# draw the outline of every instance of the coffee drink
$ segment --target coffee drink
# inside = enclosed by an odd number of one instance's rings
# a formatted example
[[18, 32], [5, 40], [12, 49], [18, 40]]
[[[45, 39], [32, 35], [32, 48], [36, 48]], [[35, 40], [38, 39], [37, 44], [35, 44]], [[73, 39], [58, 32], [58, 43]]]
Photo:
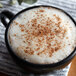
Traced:
[[37, 64], [49, 64], [56, 63], [62, 60], [71, 54], [72, 51], [74, 50], [76, 41], [76, 37], [75, 32], [76, 34], [76, 29], [75, 25], [71, 19], [63, 12], [60, 10], [50, 7], [40, 7], [32, 9], [31, 9], [22, 13], [15, 18], [11, 24], [8, 31], [8, 37], [9, 43], [12, 48], [12, 49], [16, 55], [17, 55], [23, 59], [29, 62], [31, 62]]

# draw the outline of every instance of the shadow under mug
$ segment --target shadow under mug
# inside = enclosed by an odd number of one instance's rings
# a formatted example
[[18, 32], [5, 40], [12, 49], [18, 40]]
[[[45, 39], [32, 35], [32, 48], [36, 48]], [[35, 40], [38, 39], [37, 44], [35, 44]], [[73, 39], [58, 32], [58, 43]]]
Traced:
[[[17, 16], [26, 11], [32, 9], [40, 7], [50, 7], [60, 10], [66, 14], [73, 22], [75, 25], [76, 27], [76, 23], [72, 17], [67, 13], [61, 9], [60, 9], [56, 7], [44, 5], [38, 5], [40, 6], [35, 6], [27, 8], [19, 12], [15, 15], [11, 12], [7, 10], [5, 10], [0, 13], [1, 17], [1, 21], [4, 25], [6, 27], [5, 36], [5, 40], [6, 46], [8, 50], [9, 51], [11, 56], [12, 56], [13, 59], [16, 63], [17, 64], [21, 67], [23, 68], [21, 69], [27, 70], [27, 72], [39, 73], [44, 72], [49, 72], [50, 70], [59, 69], [63, 68], [64, 67], [69, 64], [72, 59], [73, 59], [76, 54], [76, 46], [74, 49], [71, 54], [64, 59], [56, 63], [50, 64], [35, 64], [27, 61], [19, 57], [15, 54], [11, 48], [9, 43], [8, 40], [8, 28], [9, 28], [11, 23]], [[9, 20], [9, 22], [6, 21], [7, 17]]]

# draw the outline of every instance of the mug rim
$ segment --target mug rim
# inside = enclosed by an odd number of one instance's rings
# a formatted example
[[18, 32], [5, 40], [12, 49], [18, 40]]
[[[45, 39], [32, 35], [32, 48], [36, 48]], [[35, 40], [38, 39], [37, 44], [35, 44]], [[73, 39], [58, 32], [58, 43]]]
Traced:
[[[26, 8], [19, 12], [12, 18], [11, 19], [9, 22], [7, 28], [6, 26], [5, 37], [5, 41], [8, 51], [10, 50], [10, 52], [11, 52], [19, 59], [28, 65], [34, 67], [39, 67], [46, 68], [51, 67], [51, 68], [60, 66], [66, 63], [72, 59], [75, 55], [76, 53], [76, 46], [74, 49], [67, 57], [62, 60], [59, 61], [59, 62], [47, 64], [38, 64], [30, 62], [24, 59], [23, 59], [16, 54], [11, 47], [8, 40], [8, 30], [10, 26], [10, 25], [14, 19], [22, 13], [29, 10], [40, 7], [48, 7], [56, 9], [61, 11], [67, 15], [73, 22], [75, 25], [76, 27], [76, 22], [74, 20], [68, 13], [61, 9], [53, 6], [45, 5], [36, 5], [38, 6], [33, 6]], [[8, 50], [8, 48], [9, 48], [9, 49]]]

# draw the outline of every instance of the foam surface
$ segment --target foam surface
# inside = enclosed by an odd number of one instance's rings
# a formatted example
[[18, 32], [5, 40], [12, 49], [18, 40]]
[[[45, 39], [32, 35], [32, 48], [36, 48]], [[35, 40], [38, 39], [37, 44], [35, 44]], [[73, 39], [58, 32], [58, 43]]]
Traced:
[[76, 29], [75, 25], [72, 21], [66, 14], [59, 10], [51, 8], [43, 7], [39, 7], [41, 8], [37, 8], [29, 10], [21, 14], [12, 22], [10, 28], [9, 26], [8, 36], [9, 42], [12, 47], [13, 51], [19, 56], [24, 59], [30, 62], [40, 64], [46, 64], [55, 63], [59, 61], [60, 61], [66, 57], [73, 51], [75, 46], [76, 46], [75, 41], [76, 43], [76, 37], [75, 32], [76, 34]]

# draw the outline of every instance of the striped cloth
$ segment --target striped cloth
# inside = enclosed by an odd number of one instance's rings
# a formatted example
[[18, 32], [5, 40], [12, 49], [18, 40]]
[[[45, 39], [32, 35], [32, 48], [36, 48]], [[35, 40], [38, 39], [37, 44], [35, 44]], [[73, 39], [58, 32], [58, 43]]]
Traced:
[[[69, 64], [66, 68], [59, 70], [55, 70], [52, 72], [45, 74], [36, 75], [34, 74], [27, 74], [27, 72], [18, 67], [13, 61], [7, 49], [6, 48], [4, 38], [5, 28], [1, 22], [0, 20], [0, 72], [6, 73], [7, 74], [11, 76], [67, 76], [69, 68], [70, 68], [70, 66]], [[76, 21], [76, 1], [72, 0], [37, 0], [37, 2], [31, 5], [24, 3], [22, 3], [19, 7], [18, 2], [16, 5], [10, 6], [9, 4], [9, 0], [0, 0], [0, 1], [3, 5], [3, 8], [0, 8], [0, 12], [4, 10], [8, 10], [11, 11], [16, 14], [17, 12], [25, 8], [36, 5], [49, 5], [57, 7], [62, 9], [69, 13]]]

